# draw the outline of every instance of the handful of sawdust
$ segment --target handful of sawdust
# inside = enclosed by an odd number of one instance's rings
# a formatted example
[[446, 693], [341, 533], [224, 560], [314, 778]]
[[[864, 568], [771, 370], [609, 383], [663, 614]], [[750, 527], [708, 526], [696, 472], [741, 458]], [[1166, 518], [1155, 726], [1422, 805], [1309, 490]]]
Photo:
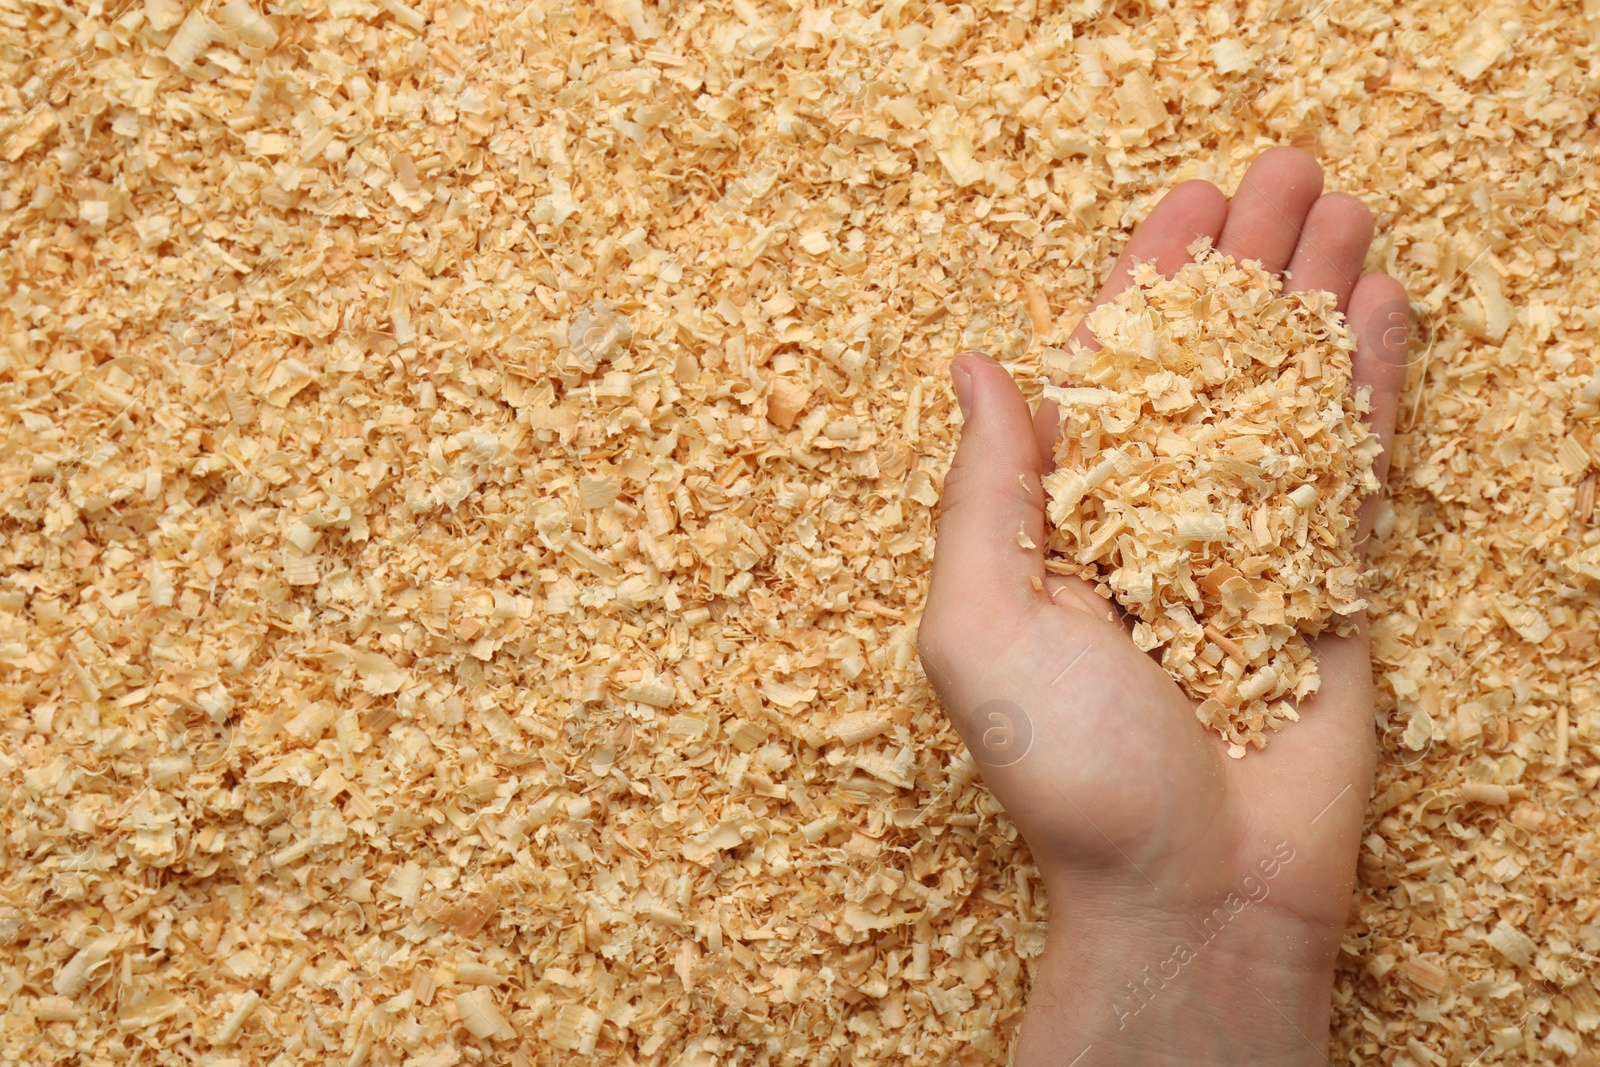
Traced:
[[1292, 702], [1315, 692], [1320, 682], [1307, 639], [1331, 628], [1345, 633], [1350, 615], [1364, 608], [1354, 542], [1360, 498], [1379, 487], [1371, 466], [1381, 447], [1360, 416], [1369, 405], [1350, 385], [1355, 342], [1329, 292], [1283, 293], [1281, 279], [1251, 260], [1239, 264], [1211, 249], [1204, 239], [1189, 250], [1198, 257], [1167, 280], [1150, 263], [1136, 266], [1131, 287], [1087, 316], [1099, 350], [1075, 346], [1062, 368], [1070, 385], [1046, 384], [1044, 394], [1060, 403], [1065, 423], [1054, 472], [1044, 479], [1052, 524], [1050, 569], [1091, 579], [1135, 617], [1134, 640], [1145, 651], [1160, 648], [1163, 667], [1197, 700], [1200, 720], [1225, 737], [1235, 758], [1251, 743], [1264, 748], [1266, 731], [1298, 717]]

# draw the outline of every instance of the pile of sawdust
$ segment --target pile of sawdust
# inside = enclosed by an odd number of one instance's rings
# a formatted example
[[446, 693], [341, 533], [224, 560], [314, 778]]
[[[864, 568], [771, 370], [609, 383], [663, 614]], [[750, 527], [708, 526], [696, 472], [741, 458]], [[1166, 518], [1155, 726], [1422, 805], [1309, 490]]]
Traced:
[[1293, 703], [1317, 690], [1318, 674], [1307, 640], [1367, 605], [1359, 590], [1354, 541], [1361, 498], [1378, 487], [1371, 467], [1380, 444], [1360, 417], [1366, 405], [1351, 386], [1354, 341], [1330, 294], [1317, 290], [1284, 293], [1281, 278], [1254, 262], [1235, 263], [1201, 241], [1189, 250], [1197, 257], [1167, 280], [1150, 263], [1136, 266], [1131, 285], [1087, 317], [1098, 347], [1076, 346], [1062, 363], [1067, 385], [1045, 384], [1042, 393], [1060, 404], [1067, 428], [1057, 447], [1058, 466], [1046, 479], [1056, 571], [1089, 577], [1135, 617], [1134, 640], [1144, 651], [1160, 648], [1163, 666], [1196, 698], [1200, 720], [1227, 738], [1233, 755], [1265, 743], [1264, 731], [1298, 718]]
[[1404, 282], [1423, 322], [1372, 548], [1371, 617], [1384, 753], [1335, 1000], [1335, 1063], [1596, 1063], [1600, 743], [1595, 491], [1600, 183], [1592, 98], [1600, 20], [1562, 5], [1359, 4], [766, 3], [761, 0], [287, 0], [271, 5], [118, 2], [19, 6], [0, 16], [0, 1030], [27, 1063], [274, 1063], [1003, 1064], [1043, 937], [1046, 901], [1036, 866], [929, 694], [914, 655], [939, 491], [960, 427], [946, 375], [952, 353], [987, 345], [1030, 389], [1155, 201], [1177, 181], [1203, 177], [1230, 191], [1265, 146], [1300, 143], [1379, 220], [1369, 263]]

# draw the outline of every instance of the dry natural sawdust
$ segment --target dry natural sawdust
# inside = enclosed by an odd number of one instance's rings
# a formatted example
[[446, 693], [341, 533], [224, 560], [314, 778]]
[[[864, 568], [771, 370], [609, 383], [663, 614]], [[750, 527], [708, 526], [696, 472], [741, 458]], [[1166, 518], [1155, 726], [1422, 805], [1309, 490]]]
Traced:
[[1334, 1062], [1596, 1064], [1600, 741], [1595, 500], [1600, 170], [1593, 108], [1600, 11], [1580, 5], [1292, 3], [917, 2], [282, 0], [269, 6], [119, 0], [0, 10], [0, 1046], [30, 1064], [1003, 1064], [1047, 917], [1036, 867], [929, 696], [914, 657], [938, 494], [959, 425], [945, 376], [952, 353], [985, 346], [1031, 388], [1143, 215], [1172, 183], [1199, 176], [1230, 190], [1264, 146], [1300, 143], [1379, 218], [1368, 268], [1392, 271], [1415, 296], [1419, 326], [1370, 592], [1384, 757], [1336, 991]]
[[1236, 263], [1200, 241], [1189, 250], [1196, 258], [1167, 279], [1151, 264], [1137, 264], [1129, 288], [1087, 316], [1096, 345], [1044, 352], [1044, 363], [1060, 380], [1041, 387], [1066, 419], [1055, 470], [1045, 478], [1057, 572], [1084, 575], [1134, 616], [1134, 641], [1145, 651], [1160, 649], [1164, 666], [1198, 702], [1197, 717], [1228, 740], [1230, 755], [1265, 745], [1265, 732], [1299, 717], [1294, 704], [1317, 690], [1319, 678], [1308, 640], [1328, 628], [1348, 629], [1347, 618], [1366, 607], [1357, 574], [1355, 533], [1361, 498], [1379, 487], [1371, 466], [1380, 444], [1361, 418], [1368, 406], [1351, 386], [1354, 339], [1329, 292], [1284, 292], [1282, 279], [1253, 262]]

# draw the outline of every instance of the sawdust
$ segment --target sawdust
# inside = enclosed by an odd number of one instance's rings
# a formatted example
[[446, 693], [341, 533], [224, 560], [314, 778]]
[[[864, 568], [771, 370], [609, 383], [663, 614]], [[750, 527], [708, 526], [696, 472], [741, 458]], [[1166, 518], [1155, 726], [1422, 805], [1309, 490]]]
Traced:
[[1195, 259], [1166, 280], [1151, 263], [1136, 265], [1129, 288], [1087, 316], [1096, 345], [1044, 354], [1062, 382], [1044, 383], [1042, 393], [1058, 403], [1067, 426], [1057, 446], [1057, 468], [1044, 479], [1052, 530], [1052, 569], [1088, 578], [1135, 617], [1133, 640], [1144, 651], [1160, 649], [1162, 666], [1198, 701], [1197, 717], [1227, 740], [1235, 758], [1266, 743], [1265, 733], [1299, 717], [1294, 705], [1317, 690], [1320, 678], [1307, 639], [1328, 629], [1349, 630], [1348, 618], [1368, 606], [1360, 594], [1354, 541], [1361, 499], [1379, 487], [1371, 468], [1380, 444], [1361, 419], [1368, 406], [1350, 385], [1355, 342], [1329, 292], [1283, 292], [1282, 279], [1253, 262], [1235, 263], [1202, 239], [1189, 249]]
[[1265, 145], [1301, 143], [1379, 217], [1371, 259], [1415, 293], [1419, 327], [1370, 591], [1384, 759], [1336, 993], [1334, 1057], [1372, 1063], [1585, 1062], [1599, 1019], [1594, 785], [1600, 780], [1594, 549], [1597, 143], [1592, 92], [1600, 11], [1576, 7], [1322, 4], [820, 4], [287, 0], [271, 8], [146, 2], [7, 9], [0, 30], [0, 1033], [26, 1063], [1004, 1063], [1045, 925], [1038, 871], [931, 699], [914, 659], [936, 501], [960, 421], [945, 379], [952, 353], [985, 346], [1031, 383], [1044, 346], [1060, 346], [1135, 224], [1173, 182], [1202, 176], [1229, 190]]

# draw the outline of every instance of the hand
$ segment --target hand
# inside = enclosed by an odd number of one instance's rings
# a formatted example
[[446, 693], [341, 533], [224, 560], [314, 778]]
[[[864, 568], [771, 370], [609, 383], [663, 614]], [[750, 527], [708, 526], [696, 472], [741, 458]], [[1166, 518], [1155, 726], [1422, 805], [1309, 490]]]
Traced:
[[[1006, 370], [980, 353], [966, 353], [951, 368], [966, 424], [944, 487], [932, 584], [920, 632], [922, 661], [945, 709], [1033, 851], [1053, 904], [1050, 937], [1019, 1038], [1016, 1064], [1181, 1062], [1323, 1063], [1333, 965], [1350, 903], [1362, 820], [1374, 770], [1373, 693], [1365, 618], [1353, 636], [1315, 640], [1322, 688], [1263, 750], [1230, 760], [1223, 740], [1196, 721], [1194, 704], [1152, 658], [1137, 650], [1116, 608], [1080, 579], [1046, 575], [1042, 549], [1019, 548], [1018, 529], [1045, 545], [1042, 474], [1047, 472], [1058, 422], [1053, 405], [1043, 404], [1036, 421]], [[1152, 260], [1168, 275], [1189, 258], [1185, 248], [1207, 234], [1221, 252], [1285, 273], [1286, 288], [1331, 290], [1359, 338], [1354, 380], [1372, 389], [1371, 423], [1386, 447], [1376, 473], [1384, 477], [1406, 351], [1406, 295], [1394, 278], [1360, 273], [1373, 233], [1372, 217], [1354, 197], [1321, 193], [1321, 170], [1307, 153], [1280, 147], [1256, 159], [1231, 202], [1211, 183], [1191, 180], [1172, 189], [1135, 233], [1096, 302], [1106, 302], [1127, 285], [1133, 260]], [[1377, 501], [1367, 500], [1358, 537], [1364, 545]]]

